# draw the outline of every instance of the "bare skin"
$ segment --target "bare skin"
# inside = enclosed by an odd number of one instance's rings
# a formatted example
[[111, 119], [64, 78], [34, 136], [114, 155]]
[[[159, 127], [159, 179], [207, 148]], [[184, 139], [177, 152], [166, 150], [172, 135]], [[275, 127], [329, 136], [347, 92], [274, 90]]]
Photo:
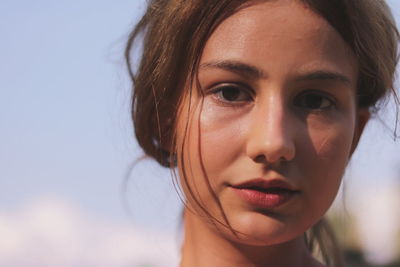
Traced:
[[[246, 267], [251, 266], [298, 267], [323, 266], [310, 255], [303, 240], [303, 234], [324, 215], [336, 196], [344, 170], [369, 117], [368, 110], [357, 109], [355, 96], [358, 73], [357, 61], [351, 50], [329, 23], [296, 0], [277, 0], [273, 1], [257, 1], [234, 14], [220, 24], [207, 42], [200, 61], [199, 80], [201, 88], [183, 103], [178, 121], [177, 134], [178, 166], [183, 188], [190, 211], [185, 211], [185, 237], [183, 245], [181, 267]], [[238, 194], [238, 184], [254, 180], [283, 182], [295, 192], [285, 203], [258, 205]], [[221, 224], [229, 225], [232, 229]]]
[[219, 238], [217, 233], [209, 233], [210, 228], [205, 226], [203, 222], [197, 217], [193, 216], [185, 216], [185, 224], [190, 225], [190, 229], [196, 229], [195, 231], [189, 230], [188, 232], [189, 227], [185, 227], [185, 238], [182, 252], [181, 267], [200, 267], [204, 266], [215, 267], [257, 267], [261, 266], [265, 267], [269, 266], [290, 267], [297, 266], [320, 267], [325, 266], [314, 259], [306, 249], [304, 241], [302, 237], [296, 239], [289, 242], [269, 247], [267, 251], [264, 247], [254, 246], [249, 246], [234, 242], [224, 238]]

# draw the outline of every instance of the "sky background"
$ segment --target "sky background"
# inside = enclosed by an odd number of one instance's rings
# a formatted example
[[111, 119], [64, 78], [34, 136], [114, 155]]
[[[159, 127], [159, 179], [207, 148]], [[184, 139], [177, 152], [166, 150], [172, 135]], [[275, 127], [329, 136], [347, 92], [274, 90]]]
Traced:
[[[135, 142], [129, 115], [130, 87], [123, 59], [123, 51], [128, 33], [144, 10], [144, 1], [134, 0], [98, 1], [0, 0], [0, 237], [0, 262], [9, 266], [126, 266], [139, 266], [149, 260], [156, 266], [170, 266], [175, 263], [179, 237], [179, 213], [181, 206], [167, 171], [148, 160], [140, 162], [129, 174], [129, 183], [123, 186], [130, 166], [141, 153]], [[400, 186], [400, 141], [393, 142], [393, 131], [385, 127], [381, 120], [394, 129], [394, 108], [389, 105], [388, 112], [381, 113], [380, 118], [370, 122], [346, 173], [346, 196], [361, 214], [370, 214], [374, 202], [380, 211], [383, 205], [390, 214], [398, 199], [386, 200], [392, 198]], [[395, 19], [400, 20], [400, 1], [390, 0]], [[154, 257], [154, 248], [158, 246], [159, 257]], [[378, 220], [374, 227], [383, 227]], [[20, 260], [22, 254], [29, 255]]]

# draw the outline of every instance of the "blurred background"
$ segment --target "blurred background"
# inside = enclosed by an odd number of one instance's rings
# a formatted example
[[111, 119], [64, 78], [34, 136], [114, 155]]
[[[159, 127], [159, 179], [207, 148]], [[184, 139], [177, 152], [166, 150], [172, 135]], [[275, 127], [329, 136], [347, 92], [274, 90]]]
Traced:
[[[180, 211], [182, 206], [173, 186], [169, 172], [149, 160], [143, 160], [131, 169], [135, 160], [142, 155], [134, 139], [129, 115], [130, 87], [123, 59], [123, 50], [129, 32], [144, 10], [144, 0], [93, 1], [0, 0], [0, 258], [0, 266], [15, 267], [80, 266], [103, 267], [164, 267], [177, 266], [180, 240]], [[350, 266], [400, 266], [400, 140], [394, 142], [395, 113], [393, 104], [389, 102], [388, 107], [370, 122], [346, 173], [344, 185], [334, 206], [329, 213], [339, 238], [345, 245]], [[400, 21], [400, 0], [390, 0], [389, 3], [398, 22]]]

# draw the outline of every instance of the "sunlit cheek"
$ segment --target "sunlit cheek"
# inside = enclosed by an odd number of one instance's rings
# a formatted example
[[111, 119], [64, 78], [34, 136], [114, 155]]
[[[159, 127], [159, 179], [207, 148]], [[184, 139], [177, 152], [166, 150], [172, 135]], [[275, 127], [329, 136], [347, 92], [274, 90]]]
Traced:
[[[194, 198], [199, 199], [199, 194], [197, 194], [200, 183], [201, 175], [200, 177], [201, 171], [200, 170], [198, 144], [200, 136], [199, 135], [198, 120], [199, 116], [198, 109], [195, 104], [194, 99], [191, 101], [187, 101], [181, 108], [178, 115], [178, 120], [176, 136], [176, 148], [177, 154], [179, 175], [182, 188], [186, 198], [189, 203], [195, 203]], [[192, 102], [192, 106], [187, 105]], [[200, 179], [196, 179], [197, 176]]]
[[228, 149], [227, 143], [232, 140], [234, 134], [229, 135], [232, 129], [226, 131], [231, 124], [225, 119], [223, 114], [217, 113], [215, 109], [210, 109], [206, 104], [201, 102], [195, 103], [194, 102], [190, 110], [186, 108], [182, 110], [178, 129], [177, 138], [180, 165], [179, 169], [183, 187], [186, 187], [185, 194], [190, 189], [195, 193], [195, 197], [205, 204], [212, 198], [208, 187], [208, 183], [212, 186], [217, 183], [218, 173], [222, 169], [227, 159], [222, 153]]
[[223, 107], [217, 107], [213, 105], [208, 105], [206, 101], [201, 114], [201, 121], [200, 125], [201, 133], [201, 148], [203, 156], [203, 160], [207, 171], [212, 175], [221, 175], [238, 157], [242, 150], [242, 147], [244, 132], [248, 127], [246, 118], [241, 111], [233, 112]]

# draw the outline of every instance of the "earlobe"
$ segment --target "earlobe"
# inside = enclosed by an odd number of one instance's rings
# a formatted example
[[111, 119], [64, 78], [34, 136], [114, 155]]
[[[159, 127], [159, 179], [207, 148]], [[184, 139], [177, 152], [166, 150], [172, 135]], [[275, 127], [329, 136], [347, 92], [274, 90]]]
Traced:
[[355, 127], [352, 144], [350, 155], [351, 156], [355, 150], [366, 125], [370, 118], [370, 112], [368, 108], [360, 108], [362, 109], [358, 109], [356, 116], [356, 122]]

